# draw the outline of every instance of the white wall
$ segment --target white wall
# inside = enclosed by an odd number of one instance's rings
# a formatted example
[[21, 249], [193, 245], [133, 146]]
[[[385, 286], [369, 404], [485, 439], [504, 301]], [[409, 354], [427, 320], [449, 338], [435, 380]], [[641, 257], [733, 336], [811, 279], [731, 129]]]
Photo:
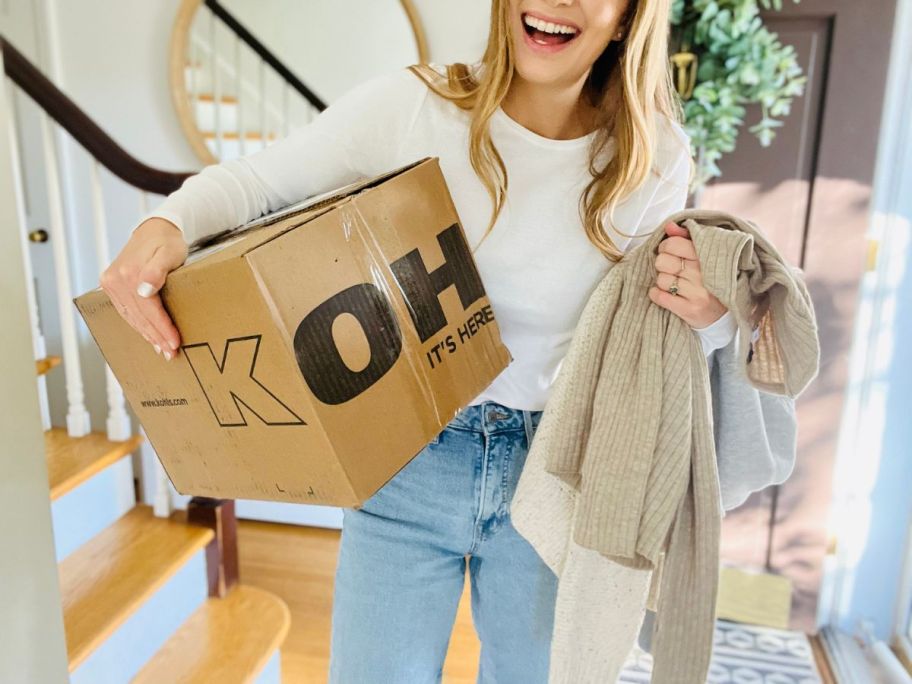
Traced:
[[[149, 164], [175, 170], [200, 166], [183, 138], [170, 99], [167, 69], [168, 49], [172, 25], [180, 0], [79, 0], [35, 0], [49, 3], [57, 17], [60, 86], [98, 123], [136, 157]], [[481, 56], [487, 31], [489, 0], [463, 0], [458, 3], [443, 3], [438, 0], [414, 0], [428, 36], [431, 60], [436, 61], [468, 60]], [[343, 43], [339, 45], [340, 52], [351, 48]], [[350, 21], [357, 24], [361, 17], [353, 16]], [[257, 3], [258, 9], [269, 0]]]
[[170, 100], [168, 78], [168, 55], [171, 30], [180, 0], [79, 0], [45, 0], [56, 17], [59, 85], [106, 131], [135, 156], [147, 164], [176, 170], [197, 167], [198, 163], [183, 138]]
[[448, 63], [457, 61], [470, 62], [480, 58], [484, 49], [488, 33], [490, 9], [490, 0], [461, 0], [457, 2], [442, 2], [438, 0], [414, 0], [426, 32], [429, 44], [430, 60], [441, 63]]
[[[246, 0], [224, 0], [223, 5], [324, 101], [332, 101], [354, 85], [373, 76], [418, 61], [417, 49], [410, 24], [399, 0], [363, 0], [340, 2], [336, 0], [270, 0], [253, 4]], [[226, 30], [223, 34], [233, 41], [233, 35]], [[354, 12], [359, 21], [351, 21]], [[232, 41], [227, 49], [234, 49]], [[206, 35], [208, 26], [203, 26]]]
[[[224, 6], [324, 100], [331, 101], [354, 85], [373, 76], [419, 61], [413, 30], [400, 0], [349, 0], [341, 3], [336, 0], [268, 0], [254, 5], [247, 0], [223, 0]], [[419, 0], [416, 5], [428, 38], [431, 61], [473, 61], [482, 54], [488, 24], [489, 0], [474, 0], [457, 3], [443, 3], [438, 0]]]

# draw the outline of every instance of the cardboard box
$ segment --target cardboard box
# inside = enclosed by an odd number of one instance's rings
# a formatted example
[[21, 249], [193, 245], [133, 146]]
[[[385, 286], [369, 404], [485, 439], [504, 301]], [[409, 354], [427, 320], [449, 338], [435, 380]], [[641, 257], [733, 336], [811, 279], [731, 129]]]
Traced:
[[168, 363], [123, 321], [104, 292], [96, 289], [74, 300], [177, 490], [185, 494], [358, 507], [407, 463], [511, 362], [436, 157], [425, 160], [310, 200], [231, 232], [192, 252], [186, 263], [170, 274], [161, 295], [182, 336], [182, 353]]

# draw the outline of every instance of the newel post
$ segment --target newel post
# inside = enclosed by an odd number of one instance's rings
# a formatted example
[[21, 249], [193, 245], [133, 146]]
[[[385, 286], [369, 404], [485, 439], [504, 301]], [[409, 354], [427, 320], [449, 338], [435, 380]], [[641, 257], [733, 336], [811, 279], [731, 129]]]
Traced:
[[235, 501], [227, 499], [214, 499], [202, 497], [193, 497], [188, 506], [188, 522], [212, 529], [215, 536], [206, 549], [207, 574], [210, 597], [223, 598], [238, 581], [239, 571], [237, 540], [237, 523], [235, 515]]

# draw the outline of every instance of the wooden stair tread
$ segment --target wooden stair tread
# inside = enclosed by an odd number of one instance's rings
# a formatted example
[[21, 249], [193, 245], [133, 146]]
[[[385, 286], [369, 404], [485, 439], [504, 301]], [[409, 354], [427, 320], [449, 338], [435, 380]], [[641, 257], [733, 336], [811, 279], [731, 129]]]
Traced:
[[[239, 140], [241, 135], [236, 131], [222, 131], [222, 140]], [[245, 139], [250, 140], [262, 140], [264, 136], [261, 132], [255, 131], [247, 131], [244, 135]], [[203, 136], [208, 140], [216, 140], [216, 133], [213, 131], [203, 131]], [[278, 135], [271, 134], [267, 136], [267, 140], [276, 140]]]
[[43, 375], [49, 372], [53, 368], [57, 366], [62, 362], [62, 358], [59, 356], [49, 356], [36, 360], [36, 371], [37, 375]]
[[213, 537], [212, 530], [173, 519], [155, 518], [150, 507], [139, 505], [65, 559], [59, 566], [60, 581], [70, 672], [74, 670], [140, 606], [188, 561], [196, 552], [205, 547]]
[[[237, 104], [238, 100], [237, 96], [224, 94], [219, 96], [219, 101], [223, 104]], [[212, 93], [200, 93], [196, 95], [198, 101], [205, 102], [215, 102], [215, 95]]]
[[185, 684], [215, 682], [249, 682], [265, 667], [272, 654], [282, 645], [290, 625], [290, 612], [285, 603], [274, 595], [261, 589], [241, 585], [235, 587], [224, 599], [210, 598], [176, 631], [133, 680], [133, 684], [157, 684], [164, 682]]
[[142, 436], [136, 435], [125, 441], [115, 442], [108, 440], [106, 434], [101, 432], [93, 432], [83, 437], [75, 438], [69, 436], [65, 428], [52, 428], [45, 432], [45, 448], [52, 501], [57, 499], [108, 466], [134, 451], [142, 443]]

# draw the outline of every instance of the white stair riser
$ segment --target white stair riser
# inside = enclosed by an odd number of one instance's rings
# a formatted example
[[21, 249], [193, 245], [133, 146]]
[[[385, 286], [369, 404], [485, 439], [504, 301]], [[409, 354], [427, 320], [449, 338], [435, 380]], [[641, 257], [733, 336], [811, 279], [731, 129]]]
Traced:
[[[196, 70], [196, 74], [189, 66], [185, 71], [185, 85], [187, 94], [203, 94], [212, 95], [214, 91], [214, 83], [210, 67], [207, 65]], [[282, 114], [282, 82], [271, 73], [264, 85], [269, 118], [280, 118]], [[260, 104], [260, 87], [258, 75], [253, 73], [241, 84], [240, 91], [244, 100], [245, 111], [255, 112], [258, 117]], [[232, 74], [222, 72], [219, 77], [219, 90], [221, 96], [227, 96], [237, 97], [239, 90]], [[296, 93], [293, 97], [299, 97]]]
[[207, 598], [207, 586], [204, 550], [200, 550], [174, 575], [112, 634], [71, 676], [71, 684], [126, 684], [162, 646], [172, 634]]
[[[208, 66], [205, 67], [197, 69], [195, 75], [192, 69], [188, 67], [185, 72], [185, 78], [188, 93], [193, 92], [194, 82], [193, 80], [195, 76], [195, 87], [197, 93], [213, 93], [213, 80], [211, 72]], [[235, 94], [233, 80], [227, 79], [225, 74], [220, 74], [220, 87], [222, 94]]]
[[129, 457], [123, 457], [52, 503], [51, 507], [56, 555], [58, 563], [117, 520], [135, 506], [135, 497], [132, 465]]
[[[211, 101], [201, 101], [196, 102], [196, 121], [198, 129], [208, 131], [215, 131], [216, 127], [215, 114], [215, 103]], [[238, 112], [238, 106], [234, 103], [227, 103], [223, 102], [219, 109], [219, 123], [223, 132], [235, 132], [239, 131]], [[255, 130], [258, 124], [257, 120], [251, 116], [249, 109], [245, 106], [243, 123], [246, 131]]]

